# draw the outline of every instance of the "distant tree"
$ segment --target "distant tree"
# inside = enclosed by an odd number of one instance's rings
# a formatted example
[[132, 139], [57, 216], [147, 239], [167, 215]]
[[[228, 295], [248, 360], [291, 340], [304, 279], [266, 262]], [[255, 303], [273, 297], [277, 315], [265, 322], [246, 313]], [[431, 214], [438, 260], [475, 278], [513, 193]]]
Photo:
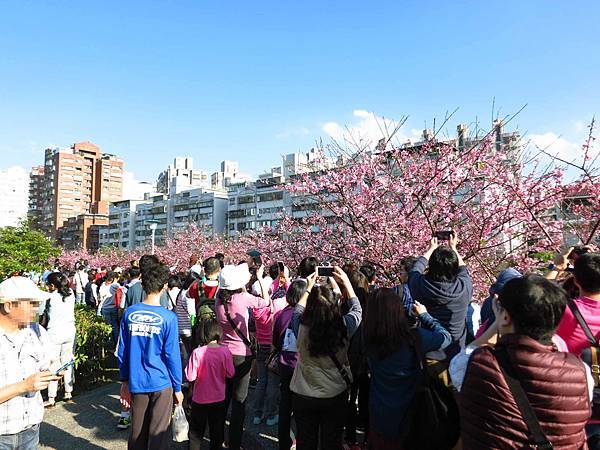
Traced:
[[11, 273], [16, 271], [20, 272], [25, 271], [41, 271], [48, 266], [49, 259], [60, 256], [61, 250], [50, 240], [41, 233], [37, 231], [31, 230], [28, 223], [24, 223], [18, 227], [6, 227], [0, 228], [0, 279], [4, 279]]

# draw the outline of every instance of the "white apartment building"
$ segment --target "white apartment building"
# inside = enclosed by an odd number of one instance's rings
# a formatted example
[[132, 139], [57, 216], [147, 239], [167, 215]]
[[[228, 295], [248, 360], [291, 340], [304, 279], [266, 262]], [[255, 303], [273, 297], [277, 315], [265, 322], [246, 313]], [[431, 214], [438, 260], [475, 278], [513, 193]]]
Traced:
[[228, 201], [228, 197], [226, 191], [215, 190], [193, 189], [173, 195], [169, 199], [167, 220], [169, 236], [173, 236], [178, 231], [183, 230], [192, 223], [196, 224], [200, 228], [208, 234], [220, 234], [226, 231], [226, 220]]
[[18, 226], [21, 220], [27, 217], [29, 202], [29, 188], [30, 180], [29, 173], [21, 167], [15, 166], [4, 170], [0, 170], [0, 180], [3, 180], [0, 184], [0, 198], [2, 198], [0, 205], [0, 227], [9, 226]]
[[211, 181], [207, 171], [193, 168], [193, 158], [188, 156], [174, 158], [173, 164], [168, 166], [167, 169], [159, 174], [157, 182], [157, 192], [163, 193], [168, 195], [194, 188], [211, 188]]

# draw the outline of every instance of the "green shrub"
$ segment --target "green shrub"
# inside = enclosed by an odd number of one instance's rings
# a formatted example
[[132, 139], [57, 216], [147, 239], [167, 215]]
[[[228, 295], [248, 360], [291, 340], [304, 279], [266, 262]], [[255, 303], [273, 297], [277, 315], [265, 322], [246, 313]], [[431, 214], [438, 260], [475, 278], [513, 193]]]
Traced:
[[76, 330], [77, 330], [75, 355], [76, 359], [76, 373], [85, 381], [91, 383], [106, 380], [107, 362], [110, 356], [110, 352], [111, 326], [105, 322], [102, 318], [97, 316], [96, 312], [85, 306], [77, 305], [75, 312]]

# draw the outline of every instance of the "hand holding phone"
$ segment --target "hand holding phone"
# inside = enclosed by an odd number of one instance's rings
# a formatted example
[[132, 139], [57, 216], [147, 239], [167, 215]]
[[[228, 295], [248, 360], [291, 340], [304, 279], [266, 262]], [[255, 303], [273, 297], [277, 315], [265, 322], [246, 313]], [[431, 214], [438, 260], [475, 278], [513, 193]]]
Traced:
[[56, 376], [60, 376], [60, 373], [64, 371], [69, 367], [75, 364], [75, 360], [73, 359], [62, 366], [54, 372], [55, 377]]

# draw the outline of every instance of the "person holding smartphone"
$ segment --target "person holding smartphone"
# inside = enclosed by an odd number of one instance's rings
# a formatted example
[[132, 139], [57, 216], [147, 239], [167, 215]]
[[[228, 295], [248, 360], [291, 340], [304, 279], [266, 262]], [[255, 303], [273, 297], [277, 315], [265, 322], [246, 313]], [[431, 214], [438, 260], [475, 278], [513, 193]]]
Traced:
[[34, 282], [24, 277], [12, 277], [0, 283], [0, 448], [5, 449], [33, 450], [38, 448], [40, 424], [43, 418], [44, 410], [42, 397], [40, 391], [46, 389], [52, 381], [57, 381], [60, 377], [48, 370], [50, 362], [48, 358], [49, 340], [46, 330], [34, 322], [41, 302], [49, 295], [39, 290]]

